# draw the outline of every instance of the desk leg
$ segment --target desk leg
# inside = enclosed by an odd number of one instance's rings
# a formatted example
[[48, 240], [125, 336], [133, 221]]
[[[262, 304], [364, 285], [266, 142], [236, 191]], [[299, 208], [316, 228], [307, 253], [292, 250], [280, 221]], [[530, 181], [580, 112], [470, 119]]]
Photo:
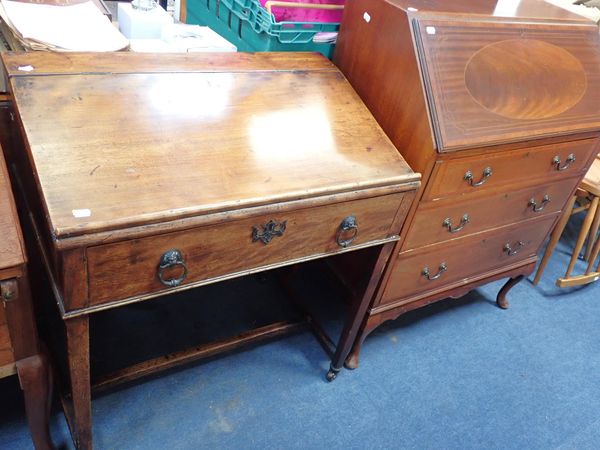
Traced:
[[73, 417], [72, 430], [76, 447], [81, 450], [88, 450], [92, 448], [91, 416], [91, 395], [89, 353], [89, 317], [85, 315], [65, 320], [67, 334], [68, 362], [70, 375], [71, 393], [73, 408]]
[[353, 299], [350, 310], [334, 355], [328, 372], [326, 377], [329, 382], [336, 378], [353, 346], [360, 328], [365, 318], [367, 311], [370, 306], [389, 257], [395, 245], [395, 241], [382, 246], [367, 286], [361, 298]]
[[18, 360], [16, 363], [19, 381], [24, 394], [26, 414], [33, 442], [36, 450], [47, 450], [54, 449], [51, 440], [49, 430], [49, 418], [52, 394], [52, 384], [51, 373], [47, 359], [44, 354], [38, 354], [24, 359]]
[[4, 306], [20, 385], [24, 395], [26, 415], [32, 438], [36, 450], [54, 449], [50, 436], [49, 427], [49, 420], [52, 392], [52, 380], [47, 357], [41, 350], [38, 340], [28, 275], [26, 271], [18, 280], [6, 280], [0, 283], [3, 292], [7, 290], [16, 294], [8, 301], [0, 302], [0, 309]]

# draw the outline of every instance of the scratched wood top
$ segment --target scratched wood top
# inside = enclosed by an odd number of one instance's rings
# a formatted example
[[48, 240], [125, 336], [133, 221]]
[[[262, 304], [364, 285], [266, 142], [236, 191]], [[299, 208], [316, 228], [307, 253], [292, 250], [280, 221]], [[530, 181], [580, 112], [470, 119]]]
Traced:
[[16, 267], [22, 265], [25, 261], [25, 257], [24, 253], [18, 219], [12, 194], [11, 187], [6, 165], [0, 149], [0, 269], [6, 269]]
[[[51, 229], [58, 238], [161, 222], [210, 213], [371, 188], [401, 185], [418, 180], [341, 74], [326, 60], [313, 55], [299, 55], [300, 64], [287, 54], [216, 56], [209, 65], [205, 56], [170, 55], [165, 61], [131, 53], [98, 56], [98, 66], [94, 55], [68, 55], [69, 69], [60, 70], [59, 56], [40, 52], [33, 54], [13, 54], [2, 57], [12, 76], [10, 83]], [[34, 67], [29, 73], [17, 69], [25, 65]]]
[[[317, 53], [288, 52], [284, 53], [271, 52], [251, 53], [222, 53], [162, 54], [119, 52], [110, 53], [46, 52], [8, 52], [1, 56], [9, 76], [22, 76], [58, 74], [105, 73], [141, 73], [196, 72], [230, 72], [315, 70], [336, 70], [335, 65]], [[33, 66], [33, 71], [22, 70], [26, 66]]]
[[503, 21], [481, 18], [475, 21], [454, 16], [439, 16], [417, 13], [414, 25], [419, 42], [419, 51], [438, 150], [443, 151], [513, 142], [534, 137], [545, 137], [600, 130], [600, 36], [596, 25], [584, 23], [531, 23], [516, 21]]

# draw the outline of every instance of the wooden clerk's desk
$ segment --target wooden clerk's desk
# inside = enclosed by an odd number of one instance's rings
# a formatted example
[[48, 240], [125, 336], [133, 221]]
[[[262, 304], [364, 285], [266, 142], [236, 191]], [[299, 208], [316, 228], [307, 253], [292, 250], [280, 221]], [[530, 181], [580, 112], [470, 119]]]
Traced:
[[[332, 361], [330, 379], [342, 367], [418, 187], [420, 177], [409, 168], [339, 71], [325, 58], [312, 54], [274, 54], [146, 55], [129, 53], [105, 54], [49, 54], [39, 53], [3, 55], [14, 107], [15, 131], [22, 138], [20, 175], [66, 329], [73, 407], [71, 426], [78, 448], [91, 448], [91, 427], [89, 351], [89, 314], [234, 277], [363, 248], [379, 246], [375, 264], [362, 270], [371, 273], [367, 288], [353, 304]], [[146, 371], [119, 374], [125, 380], [171, 365], [163, 358], [146, 366]], [[198, 356], [192, 352], [179, 357], [177, 363], [193, 360]], [[259, 337], [282, 331], [266, 329]], [[30, 65], [28, 73], [18, 69]]]

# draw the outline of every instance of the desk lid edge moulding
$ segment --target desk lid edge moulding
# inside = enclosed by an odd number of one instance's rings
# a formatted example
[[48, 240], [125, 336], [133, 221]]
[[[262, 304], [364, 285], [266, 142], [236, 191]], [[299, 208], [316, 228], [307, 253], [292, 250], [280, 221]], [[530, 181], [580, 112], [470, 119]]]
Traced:
[[591, 23], [575, 23], [489, 18], [479, 18], [475, 21], [452, 14], [414, 13], [411, 20], [438, 152], [450, 152], [466, 148], [490, 146], [514, 142], [527, 138], [541, 138], [600, 130], [600, 37], [597, 26]]
[[[391, 192], [414, 188], [421, 177], [410, 169], [345, 79], [326, 59], [315, 57], [310, 70], [299, 70], [288, 55], [244, 56], [250, 70], [238, 64], [230, 71], [225, 63], [215, 72], [206, 72], [197, 63], [193, 71], [164, 72], [147, 65], [147, 55], [118, 55], [119, 65], [142, 60], [137, 73], [120, 72], [113, 63], [113, 73], [93, 70], [93, 62], [82, 63], [83, 71], [73, 65], [70, 73], [54, 74], [55, 56], [48, 56], [50, 70], [44, 70], [45, 55], [35, 55], [35, 67], [28, 55], [13, 54], [3, 58], [7, 68], [34, 66], [33, 73], [10, 77], [10, 84], [24, 137], [55, 237], [61, 239], [85, 234], [116, 231], [129, 227], [172, 222], [194, 216], [207, 215], [298, 200], [341, 195], [384, 188]], [[186, 70], [187, 55], [181, 55], [179, 66]], [[177, 55], [172, 55], [171, 63], [176, 67]]]

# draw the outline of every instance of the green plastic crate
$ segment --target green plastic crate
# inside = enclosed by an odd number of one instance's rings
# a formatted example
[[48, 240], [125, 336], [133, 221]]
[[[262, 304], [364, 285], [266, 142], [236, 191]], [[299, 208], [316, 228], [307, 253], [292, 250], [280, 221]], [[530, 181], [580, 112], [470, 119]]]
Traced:
[[315, 35], [320, 32], [337, 32], [340, 24], [332, 23], [276, 22], [271, 14], [264, 10], [258, 0], [186, 0], [186, 22], [190, 24], [196, 24], [208, 26], [236, 46], [239, 51], [314, 51], [319, 52], [330, 58], [333, 53], [334, 44], [313, 42]]

